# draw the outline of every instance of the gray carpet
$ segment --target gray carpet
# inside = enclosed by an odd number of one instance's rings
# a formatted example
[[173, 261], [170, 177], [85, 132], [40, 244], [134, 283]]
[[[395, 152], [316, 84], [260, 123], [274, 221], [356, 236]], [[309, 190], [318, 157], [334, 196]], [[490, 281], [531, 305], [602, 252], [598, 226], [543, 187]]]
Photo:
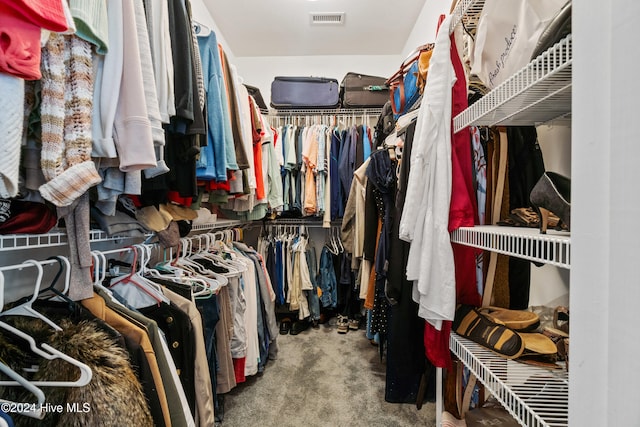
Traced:
[[334, 325], [324, 324], [318, 329], [309, 329], [296, 336], [279, 335], [277, 339], [279, 348], [278, 360], [268, 362], [264, 373], [249, 378], [225, 396], [223, 427], [243, 426], [284, 427], [366, 426], [371, 427], [435, 426], [435, 404], [425, 402], [420, 411], [414, 404], [392, 404], [384, 401], [385, 383], [385, 366], [380, 361], [377, 347], [369, 343], [363, 330], [350, 331], [346, 334], [338, 334]]

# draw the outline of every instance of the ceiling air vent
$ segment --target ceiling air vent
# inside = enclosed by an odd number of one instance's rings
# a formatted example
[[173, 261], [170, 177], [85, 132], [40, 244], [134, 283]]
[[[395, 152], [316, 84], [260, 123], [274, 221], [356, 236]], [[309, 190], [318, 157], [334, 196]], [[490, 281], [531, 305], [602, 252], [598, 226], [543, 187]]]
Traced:
[[345, 13], [343, 12], [331, 12], [327, 13], [310, 13], [310, 21], [312, 25], [340, 25], [344, 23]]

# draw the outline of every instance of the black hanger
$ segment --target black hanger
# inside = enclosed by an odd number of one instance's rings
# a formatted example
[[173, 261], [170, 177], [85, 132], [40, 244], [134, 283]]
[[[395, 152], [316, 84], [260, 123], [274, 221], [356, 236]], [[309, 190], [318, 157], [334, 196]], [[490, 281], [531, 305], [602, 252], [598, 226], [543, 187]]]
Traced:
[[69, 311], [76, 314], [79, 309], [77, 302], [72, 300], [66, 295], [55, 287], [65, 268], [62, 258], [59, 256], [53, 256], [46, 259], [51, 260], [58, 260], [59, 268], [50, 285], [45, 288], [40, 290], [39, 295], [43, 295], [48, 292], [51, 292], [60, 298], [67, 303]]

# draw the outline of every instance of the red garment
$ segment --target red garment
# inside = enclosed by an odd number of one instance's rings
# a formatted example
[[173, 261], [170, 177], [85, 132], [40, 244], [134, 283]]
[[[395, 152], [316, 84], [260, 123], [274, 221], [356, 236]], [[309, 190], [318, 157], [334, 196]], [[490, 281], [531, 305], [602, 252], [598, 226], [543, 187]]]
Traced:
[[431, 363], [436, 367], [445, 368], [449, 369], [452, 365], [449, 348], [449, 341], [452, 324], [452, 321], [443, 321], [442, 330], [440, 331], [436, 330], [430, 323], [425, 321], [424, 338], [424, 344], [426, 356]]
[[193, 199], [192, 197], [181, 197], [177, 191], [169, 191], [167, 197], [170, 202], [173, 202], [186, 207], [190, 207], [192, 205]]
[[41, 51], [40, 42], [41, 28], [33, 23], [28, 22], [13, 10], [9, 8], [4, 4], [0, 2], [0, 21], [2, 24], [0, 27], [0, 71], [13, 76], [27, 80], [37, 80], [41, 78], [40, 64], [41, 60]]
[[[264, 133], [261, 122], [255, 123], [260, 120], [260, 117], [255, 114], [251, 115], [253, 149], [254, 165], [254, 170], [256, 182], [256, 200], [263, 200], [266, 198], [266, 194], [263, 174], [262, 161], [262, 144], [261, 144]], [[248, 97], [252, 111], [257, 111], [257, 107], [256, 107], [252, 97]]]
[[246, 357], [242, 357], [244, 358], [240, 358], [236, 359], [237, 358], [231, 359], [233, 360], [234, 372], [237, 385], [246, 381], [246, 378], [244, 373], [245, 371]]
[[65, 32], [68, 28], [67, 22], [64, 12], [62, 0], [0, 0], [0, 14], [9, 10], [13, 11], [13, 15], [17, 17], [21, 17], [23, 21], [54, 32]]
[[212, 180], [213, 181], [198, 181], [197, 184], [199, 186], [204, 187], [206, 191], [218, 191], [218, 190], [230, 192], [230, 182], [228, 181], [217, 182]]
[[[476, 195], [472, 178], [472, 159], [470, 134], [467, 127], [455, 133], [452, 125], [452, 187], [448, 228], [450, 232], [460, 227], [467, 226], [474, 226], [478, 217]], [[479, 306], [481, 305], [481, 297], [477, 290], [476, 277], [476, 260], [475, 256], [478, 250], [469, 246], [452, 244], [456, 274], [457, 303]], [[457, 80], [452, 89], [452, 119], [468, 107], [467, 88], [464, 70], [455, 43], [455, 37], [451, 35], [451, 57]]]

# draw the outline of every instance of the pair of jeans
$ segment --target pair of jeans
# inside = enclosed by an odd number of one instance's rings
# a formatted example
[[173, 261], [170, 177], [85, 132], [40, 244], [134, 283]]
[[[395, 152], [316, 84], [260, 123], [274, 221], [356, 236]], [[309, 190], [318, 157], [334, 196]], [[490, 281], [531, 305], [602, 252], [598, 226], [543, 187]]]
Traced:
[[310, 312], [310, 318], [312, 321], [316, 321], [320, 319], [320, 303], [318, 295], [318, 289], [316, 277], [317, 275], [317, 260], [314, 246], [309, 246], [305, 252], [307, 263], [309, 269], [310, 277], [313, 287], [312, 291], [306, 291]]
[[322, 250], [320, 260], [320, 264], [317, 279], [317, 284], [320, 288], [322, 292], [320, 299], [323, 307], [328, 308], [335, 308], [337, 305], [337, 282], [331, 254], [326, 246]]

